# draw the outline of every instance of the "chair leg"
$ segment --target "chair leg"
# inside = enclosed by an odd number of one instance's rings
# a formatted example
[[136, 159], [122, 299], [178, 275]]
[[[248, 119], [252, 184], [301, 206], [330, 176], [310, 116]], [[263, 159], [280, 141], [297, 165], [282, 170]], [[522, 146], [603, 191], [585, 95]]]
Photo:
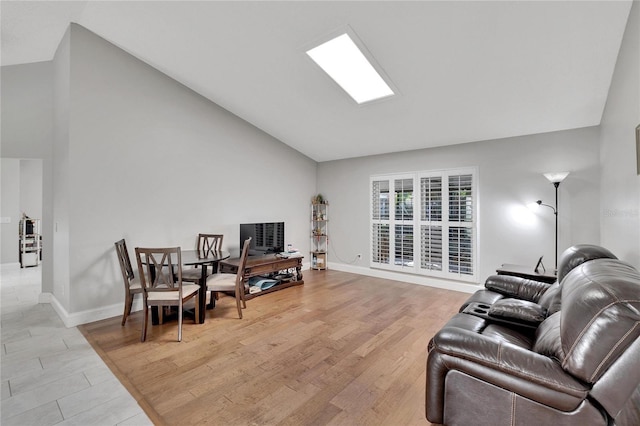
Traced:
[[[210, 292], [206, 292], [210, 295], [210, 298], [208, 306], [209, 309], [213, 309], [214, 307], [215, 300], [217, 300], [217, 292], [211, 291]], [[205, 301], [206, 303], [206, 300]]]
[[141, 342], [144, 342], [146, 339], [147, 327], [148, 319], [148, 315], [149, 307], [145, 305], [144, 310], [144, 315], [142, 331], [141, 338]]
[[238, 294], [236, 294], [236, 303], [239, 316], [240, 320], [241, 319], [243, 318], [241, 304], [241, 296]]
[[125, 324], [127, 319], [131, 312], [133, 300], [133, 295], [130, 293], [126, 295], [126, 296], [123, 316], [121, 324], [123, 327]]
[[[200, 301], [199, 303], [200, 296], [199, 292], [197, 292], [195, 298], [195, 312], [194, 323], [198, 324], [197, 323], [199, 322], [200, 310]], [[206, 301], [206, 291], [205, 293], [205, 303]]]
[[182, 313], [183, 308], [182, 304], [179, 304], [178, 309], [178, 342], [181, 342], [182, 338], [182, 327], [183, 311]]
[[244, 290], [241, 294], [241, 297], [243, 308], [246, 308], [246, 294]]

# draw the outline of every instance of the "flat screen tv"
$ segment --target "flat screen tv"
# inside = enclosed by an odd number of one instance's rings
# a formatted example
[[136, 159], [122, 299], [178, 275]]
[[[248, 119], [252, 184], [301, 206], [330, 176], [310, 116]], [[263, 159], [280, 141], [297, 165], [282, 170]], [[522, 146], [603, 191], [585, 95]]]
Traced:
[[266, 222], [260, 223], [240, 224], [240, 249], [248, 237], [252, 238], [249, 250], [249, 255], [262, 255], [270, 253], [278, 253], [284, 251], [284, 222]]

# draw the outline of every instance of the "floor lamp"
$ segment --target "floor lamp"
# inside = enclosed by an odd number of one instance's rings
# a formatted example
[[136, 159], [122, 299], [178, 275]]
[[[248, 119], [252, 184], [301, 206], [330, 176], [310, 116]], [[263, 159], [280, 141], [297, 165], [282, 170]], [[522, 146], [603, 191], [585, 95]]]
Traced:
[[554, 270], [557, 274], [558, 252], [558, 188], [561, 182], [568, 176], [570, 172], [554, 172], [552, 173], [544, 173], [544, 176], [554, 185], [555, 189], [555, 206], [548, 205], [543, 203], [542, 200], [538, 200], [535, 202], [539, 205], [547, 206], [553, 210], [555, 217], [555, 268]]

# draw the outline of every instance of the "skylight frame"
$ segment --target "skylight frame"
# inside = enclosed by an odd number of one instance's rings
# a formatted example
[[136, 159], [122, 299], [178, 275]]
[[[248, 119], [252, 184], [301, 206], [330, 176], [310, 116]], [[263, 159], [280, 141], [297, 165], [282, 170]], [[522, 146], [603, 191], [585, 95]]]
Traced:
[[[360, 39], [351, 28], [347, 26], [334, 31], [310, 44], [304, 49], [305, 56], [323, 75], [343, 92], [347, 94], [349, 99], [359, 106], [367, 105], [397, 97], [400, 93], [397, 88]], [[392, 93], [386, 95], [361, 101], [360, 102], [344, 87], [318, 63], [312, 57], [309, 53], [312, 50], [328, 43], [345, 34], [349, 37], [354, 44], [376, 74]]]

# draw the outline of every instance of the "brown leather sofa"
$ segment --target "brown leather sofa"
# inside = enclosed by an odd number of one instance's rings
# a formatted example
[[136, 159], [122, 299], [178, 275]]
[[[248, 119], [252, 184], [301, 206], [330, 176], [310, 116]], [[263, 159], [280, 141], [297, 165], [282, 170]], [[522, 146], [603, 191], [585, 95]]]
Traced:
[[548, 309], [552, 312], [559, 310], [559, 287], [563, 279], [571, 270], [585, 262], [596, 259], [603, 258], [618, 259], [611, 251], [601, 246], [590, 244], [580, 244], [569, 247], [561, 254], [558, 265], [557, 281], [552, 284], [514, 276], [504, 275], [495, 275], [488, 277], [485, 283], [485, 288], [474, 293], [460, 308], [460, 313], [470, 304], [474, 303], [487, 305], [491, 305], [504, 298], [512, 298], [534, 302]]
[[[478, 298], [449, 320], [430, 342], [427, 363], [426, 396], [426, 417], [432, 423], [454, 425], [640, 425], [640, 273], [630, 265], [608, 256], [576, 263], [555, 285], [558, 292], [555, 312], [539, 310], [540, 318], [533, 322], [528, 308], [539, 306], [534, 301], [502, 296], [494, 302], [502, 300], [517, 312], [519, 302], [525, 302], [524, 321], [487, 315], [494, 304]], [[488, 307], [483, 312], [474, 314], [473, 309], [481, 304]]]

